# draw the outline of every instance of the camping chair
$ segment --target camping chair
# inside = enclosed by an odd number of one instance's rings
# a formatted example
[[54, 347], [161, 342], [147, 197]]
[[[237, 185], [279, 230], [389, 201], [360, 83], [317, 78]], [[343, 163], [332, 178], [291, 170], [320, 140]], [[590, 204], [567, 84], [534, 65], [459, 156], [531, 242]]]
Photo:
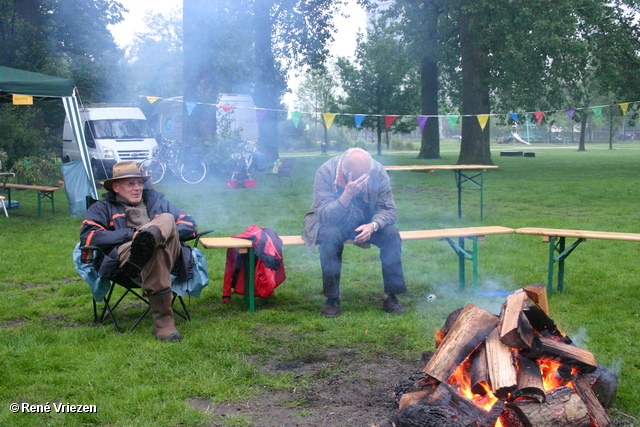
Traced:
[[[92, 246], [81, 247], [79, 243], [75, 246], [73, 253], [74, 264], [77, 271], [85, 280], [91, 288], [93, 296], [94, 323], [102, 323], [109, 317], [118, 333], [121, 330], [114, 316], [114, 311], [127, 295], [134, 296], [145, 304], [144, 310], [128, 330], [130, 332], [142, 321], [150, 310], [148, 299], [141, 291], [141, 283], [119, 273], [112, 279], [104, 279], [99, 276], [93, 265], [91, 256], [99, 248]], [[173, 304], [177, 300], [180, 304], [180, 309], [174, 308], [174, 313], [190, 322], [191, 317], [182, 297], [186, 295], [199, 297], [203, 287], [208, 286], [208, 272], [205, 254], [197, 248], [200, 237], [213, 231], [213, 229], [197, 234], [192, 251], [194, 261], [193, 278], [185, 282], [178, 282], [176, 277], [172, 275], [172, 283], [171, 288], [173, 295]], [[112, 302], [116, 285], [123, 287], [124, 291], [116, 301]], [[97, 308], [100, 302], [104, 303], [100, 315]]]
[[268, 172], [265, 176], [274, 176], [278, 177], [279, 183], [281, 187], [281, 177], [288, 177], [292, 188], [292, 180], [290, 175], [296, 161], [296, 158], [292, 158], [288, 157], [283, 159], [281, 163], [276, 172]]

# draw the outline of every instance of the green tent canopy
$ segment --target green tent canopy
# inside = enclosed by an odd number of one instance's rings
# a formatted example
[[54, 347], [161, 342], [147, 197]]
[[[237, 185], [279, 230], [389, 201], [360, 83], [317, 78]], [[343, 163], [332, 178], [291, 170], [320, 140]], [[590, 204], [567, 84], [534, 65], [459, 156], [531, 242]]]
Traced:
[[74, 95], [75, 82], [71, 79], [62, 78], [0, 66], [0, 96], [5, 97], [10, 99], [12, 94], [28, 95], [36, 97], [69, 97]]
[[82, 130], [78, 103], [75, 91], [75, 84], [72, 79], [62, 78], [6, 67], [0, 65], [0, 102], [12, 102], [12, 95], [28, 95], [37, 98], [61, 98], [74, 135], [78, 142], [82, 159], [90, 190], [88, 196], [97, 199], [97, 191], [94, 178], [92, 173], [84, 134]]

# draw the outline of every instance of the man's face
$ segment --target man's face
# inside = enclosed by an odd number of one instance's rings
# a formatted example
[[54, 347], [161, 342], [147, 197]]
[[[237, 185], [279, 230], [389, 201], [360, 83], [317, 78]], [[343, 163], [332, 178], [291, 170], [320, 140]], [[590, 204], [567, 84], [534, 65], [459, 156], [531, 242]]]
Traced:
[[123, 197], [132, 204], [138, 204], [142, 199], [142, 195], [145, 182], [142, 178], [124, 178], [126, 179], [118, 180], [113, 182], [112, 187], [113, 191]]

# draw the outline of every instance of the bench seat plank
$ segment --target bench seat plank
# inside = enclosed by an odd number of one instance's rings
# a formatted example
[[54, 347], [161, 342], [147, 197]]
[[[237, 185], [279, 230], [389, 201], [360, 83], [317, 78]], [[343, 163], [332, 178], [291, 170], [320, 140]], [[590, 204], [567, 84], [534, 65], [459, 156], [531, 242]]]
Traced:
[[33, 190], [43, 192], [51, 192], [56, 191], [60, 189], [59, 187], [39, 186], [35, 185], [30, 185], [20, 184], [8, 183], [4, 186], [7, 188], [10, 188], [18, 190]]
[[559, 229], [537, 228], [519, 228], [515, 230], [515, 234], [536, 235], [550, 237], [564, 237], [588, 239], [602, 239], [611, 240], [634, 241], [640, 241], [640, 233], [605, 232], [597, 231], [579, 230]]

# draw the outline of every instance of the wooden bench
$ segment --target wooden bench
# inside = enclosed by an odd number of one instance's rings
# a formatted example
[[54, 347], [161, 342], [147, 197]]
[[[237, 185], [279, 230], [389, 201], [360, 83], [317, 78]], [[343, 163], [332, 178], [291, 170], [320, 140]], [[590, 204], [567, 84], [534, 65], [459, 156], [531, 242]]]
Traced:
[[[487, 226], [483, 227], [475, 227], [428, 230], [400, 231], [401, 240], [416, 240], [433, 239], [446, 240], [450, 245], [458, 257], [459, 263], [459, 270], [460, 290], [465, 291], [465, 261], [472, 261], [473, 267], [473, 285], [474, 293], [478, 292], [478, 241], [482, 241], [488, 235], [513, 234], [515, 230], [511, 228], [496, 226]], [[254, 275], [255, 255], [252, 240], [228, 237], [202, 237], [199, 242], [207, 249], [238, 249], [240, 253], [249, 253], [245, 267], [245, 271], [250, 273], [245, 274], [245, 292], [244, 296], [248, 311], [253, 312], [255, 308], [254, 287]], [[305, 243], [301, 236], [279, 236], [282, 240], [284, 246], [304, 246]], [[473, 241], [471, 249], [465, 248], [465, 238]], [[354, 241], [347, 241], [346, 244], [354, 244]]]
[[[520, 228], [515, 230], [515, 234], [542, 236], [544, 242], [549, 244], [548, 276], [547, 293], [551, 295], [553, 288], [554, 264], [558, 262], [558, 271], [557, 288], [559, 292], [563, 292], [564, 282], [565, 260], [580, 244], [588, 239], [599, 239], [625, 241], [640, 241], [640, 234], [636, 233], [607, 232], [580, 230], [558, 229], [538, 228]], [[574, 238], [577, 240], [568, 247], [566, 245], [566, 238]]]
[[37, 191], [38, 197], [38, 213], [41, 218], [42, 215], [42, 200], [46, 199], [50, 200], [51, 204], [52, 214], [56, 213], [55, 212], [54, 201], [54, 192], [61, 188], [57, 187], [41, 186], [20, 184], [6, 183], [3, 188], [7, 190], [7, 196], [9, 208], [11, 205], [11, 190], [14, 189], [18, 191], [33, 190]]

